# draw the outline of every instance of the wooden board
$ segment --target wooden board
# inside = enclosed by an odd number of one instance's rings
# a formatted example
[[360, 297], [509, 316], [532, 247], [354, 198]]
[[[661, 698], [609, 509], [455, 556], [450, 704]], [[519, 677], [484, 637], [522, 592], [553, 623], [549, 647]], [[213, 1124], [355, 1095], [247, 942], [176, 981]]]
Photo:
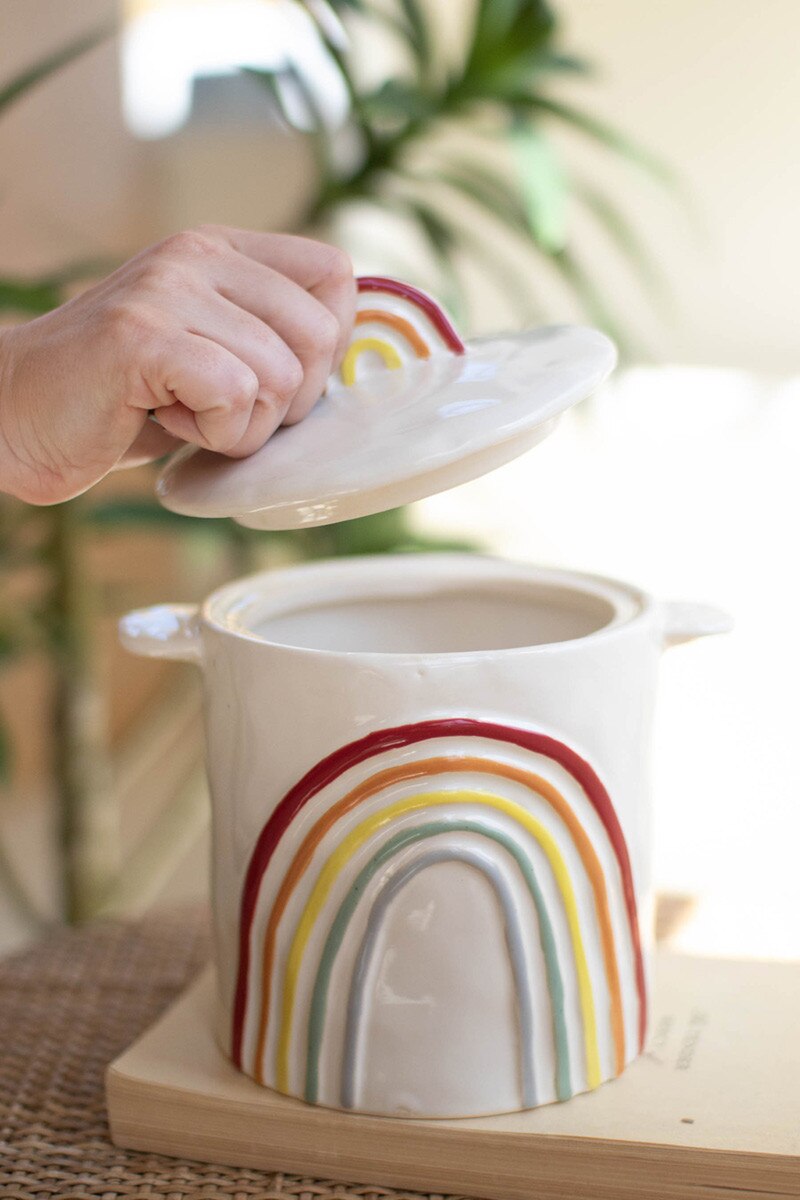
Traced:
[[146, 1033], [108, 1069], [107, 1090], [112, 1138], [118, 1146], [220, 1163], [299, 1173], [330, 1179], [507, 1200], [631, 1200], [649, 1196], [661, 1200], [800, 1197], [800, 965], [663, 957], [657, 963], [652, 1032], [648, 1052], [618, 1080], [590, 1094], [524, 1114], [456, 1121], [416, 1121], [355, 1116], [309, 1106], [265, 1090], [237, 1072], [219, 1051], [212, 1037], [213, 976], [208, 972]]

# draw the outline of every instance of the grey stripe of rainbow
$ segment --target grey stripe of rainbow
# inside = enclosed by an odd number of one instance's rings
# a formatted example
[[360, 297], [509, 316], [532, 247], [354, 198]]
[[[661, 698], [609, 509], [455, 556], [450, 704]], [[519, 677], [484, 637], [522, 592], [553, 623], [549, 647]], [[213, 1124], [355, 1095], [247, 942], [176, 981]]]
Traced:
[[324, 1028], [329, 984], [336, 956], [342, 943], [350, 920], [367, 885], [378, 870], [403, 848], [446, 832], [472, 832], [493, 840], [504, 847], [517, 863], [534, 902], [540, 925], [540, 935], [547, 968], [556, 1055], [556, 1089], [559, 1100], [568, 1099], [572, 1094], [564, 989], [555, 940], [545, 901], [531, 866], [521, 848], [507, 835], [483, 822], [467, 820], [442, 820], [401, 831], [388, 840], [359, 873], [336, 914], [320, 957], [310, 1008], [307, 1039], [305, 1100], [316, 1103], [319, 1086], [319, 1060]]
[[638, 1039], [640, 1049], [643, 1044], [647, 1019], [647, 994], [636, 907], [635, 887], [625, 838], [609, 794], [589, 763], [564, 743], [542, 732], [469, 717], [431, 718], [406, 725], [376, 730], [333, 752], [310, 769], [286, 794], [275, 807], [260, 833], [249, 862], [242, 891], [239, 927], [239, 953], [231, 1032], [233, 1062], [243, 1069], [243, 1041], [251, 971], [251, 939], [261, 883], [279, 844], [305, 806], [326, 787], [351, 768], [383, 753], [443, 737], [481, 738], [514, 745], [552, 759], [576, 780], [602, 822], [617, 861], [631, 943], [638, 1001]]
[[359, 951], [351, 983], [348, 1003], [341, 1087], [341, 1103], [343, 1108], [356, 1108], [358, 1036], [362, 1020], [367, 977], [380, 932], [388, 910], [393, 900], [414, 877], [432, 865], [459, 861], [473, 867], [489, 880], [503, 911], [506, 939], [516, 990], [520, 1039], [522, 1102], [525, 1107], [533, 1107], [537, 1104], [534, 1067], [534, 1022], [532, 1004], [526, 976], [526, 953], [521, 921], [512, 892], [499, 869], [484, 853], [460, 848], [445, 848], [428, 851], [420, 858], [402, 868], [389, 881], [376, 898]]

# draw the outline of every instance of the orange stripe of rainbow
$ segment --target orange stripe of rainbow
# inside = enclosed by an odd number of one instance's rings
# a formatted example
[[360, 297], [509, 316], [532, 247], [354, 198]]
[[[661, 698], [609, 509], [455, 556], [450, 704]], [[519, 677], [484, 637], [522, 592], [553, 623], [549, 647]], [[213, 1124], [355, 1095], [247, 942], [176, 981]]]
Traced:
[[455, 354], [460, 355], [465, 353], [466, 348], [441, 307], [426, 293], [404, 282], [387, 277], [365, 276], [356, 280], [359, 293], [372, 292], [390, 294], [404, 299], [418, 308], [426, 315], [448, 348]]
[[[455, 354], [463, 354], [465, 348], [443, 311], [429, 296], [410, 285], [384, 277], [361, 277], [357, 282], [359, 293], [374, 292], [397, 296], [411, 304], [424, 314], [448, 349]], [[376, 307], [358, 311], [355, 320], [356, 326], [368, 323], [383, 325], [401, 334], [419, 359], [428, 359], [432, 349], [413, 324], [402, 316]], [[365, 351], [372, 351], [380, 355], [388, 369], [398, 369], [403, 364], [395, 348], [388, 342], [376, 337], [352, 340], [340, 367], [341, 380], [349, 387], [356, 383], [356, 362]]]
[[390, 785], [426, 776], [470, 772], [500, 776], [529, 788], [548, 802], [566, 825], [576, 846], [591, 885], [600, 932], [603, 957], [611, 1004], [611, 1029], [614, 1045], [616, 1074], [622, 1073], [625, 1061], [625, 1030], [618, 965], [603, 869], [587, 835], [575, 813], [560, 792], [543, 777], [500, 761], [471, 757], [448, 757], [442, 756], [385, 769], [352, 790], [319, 819], [307, 835], [289, 867], [273, 904], [264, 935], [262, 961], [262, 995], [253, 1075], [259, 1082], [263, 1082], [263, 1064], [269, 1016], [271, 984], [279, 923], [292, 893], [308, 867], [315, 851], [326, 834], [340, 818]]
[[236, 1066], [244, 1069], [243, 1046], [252, 954], [251, 938], [261, 884], [282, 839], [307, 804], [346, 771], [386, 751], [445, 737], [474, 737], [495, 740], [541, 754], [558, 764], [576, 781], [602, 823], [618, 865], [621, 896], [626, 912], [638, 1003], [638, 1046], [643, 1047], [647, 1024], [647, 989], [632, 867], [625, 836], [608, 790], [590, 764], [568, 745], [551, 736], [535, 730], [469, 717], [449, 717], [424, 720], [375, 730], [335, 750], [313, 766], [279, 801], [259, 834], [248, 864], [241, 895], [238, 966], [231, 1024], [231, 1056]]
[[356, 326], [372, 322], [384, 324], [401, 333], [414, 350], [419, 358], [430, 358], [430, 348], [412, 324], [404, 318], [396, 314], [377, 309], [365, 309], [358, 312], [355, 319]]

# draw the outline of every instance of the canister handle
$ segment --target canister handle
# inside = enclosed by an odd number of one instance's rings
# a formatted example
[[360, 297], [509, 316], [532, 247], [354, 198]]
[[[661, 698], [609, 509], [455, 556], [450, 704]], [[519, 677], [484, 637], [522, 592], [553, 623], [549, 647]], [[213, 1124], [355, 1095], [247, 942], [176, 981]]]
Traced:
[[661, 605], [662, 612], [661, 637], [665, 648], [677, 645], [702, 637], [726, 633], [733, 629], [733, 619], [727, 612], [715, 606], [690, 602], [666, 602]]
[[140, 656], [199, 662], [202, 656], [201, 638], [198, 619], [199, 610], [196, 604], [163, 604], [133, 611], [120, 619], [118, 628], [121, 643], [130, 652]]

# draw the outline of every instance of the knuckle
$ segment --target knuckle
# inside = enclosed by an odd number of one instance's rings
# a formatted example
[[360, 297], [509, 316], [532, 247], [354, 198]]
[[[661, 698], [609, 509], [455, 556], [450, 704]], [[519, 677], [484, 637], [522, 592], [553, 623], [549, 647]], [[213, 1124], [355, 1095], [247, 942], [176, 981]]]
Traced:
[[227, 430], [215, 427], [203, 431], [203, 443], [205, 447], [215, 452], [224, 453], [236, 443], [236, 437]]
[[296, 330], [292, 339], [292, 346], [296, 353], [308, 364], [332, 358], [336, 350], [340, 334], [339, 323], [332, 313], [319, 302], [311, 301], [314, 307], [308, 318]]
[[326, 244], [320, 244], [320, 258], [319, 267], [321, 280], [328, 282], [343, 283], [353, 278], [353, 266], [349, 255], [339, 247]]
[[340, 334], [340, 328], [339, 323], [333, 315], [325, 309], [316, 325], [315, 334], [315, 348], [322, 356], [332, 357], [337, 347]]
[[128, 346], [140, 347], [151, 338], [156, 327], [152, 318], [145, 307], [127, 298], [107, 306], [103, 311], [101, 320], [104, 333], [113, 340]]
[[188, 260], [204, 260], [214, 256], [218, 253], [219, 245], [207, 227], [202, 227], [196, 229], [184, 230], [168, 236], [154, 248], [155, 258], [183, 261]]
[[304, 376], [303, 368], [299, 360], [293, 355], [287, 355], [282, 357], [280, 361], [275, 364], [270, 375], [271, 390], [279, 401], [288, 401], [293, 397], [302, 385]]
[[194, 227], [192, 232], [210, 240], [216, 245], [226, 231], [224, 226], [210, 222], [203, 222]]
[[304, 408], [301, 410], [291, 410], [287, 413], [282, 422], [284, 426], [289, 427], [299, 423], [304, 419], [307, 414], [307, 410]]
[[259, 390], [259, 382], [255, 372], [242, 363], [242, 368], [232, 375], [225, 389], [225, 406], [233, 415], [239, 415], [249, 410], [256, 400]]
[[186, 280], [179, 258], [155, 253], [144, 261], [139, 272], [138, 283], [141, 289], [146, 293], [172, 291], [185, 286]]

